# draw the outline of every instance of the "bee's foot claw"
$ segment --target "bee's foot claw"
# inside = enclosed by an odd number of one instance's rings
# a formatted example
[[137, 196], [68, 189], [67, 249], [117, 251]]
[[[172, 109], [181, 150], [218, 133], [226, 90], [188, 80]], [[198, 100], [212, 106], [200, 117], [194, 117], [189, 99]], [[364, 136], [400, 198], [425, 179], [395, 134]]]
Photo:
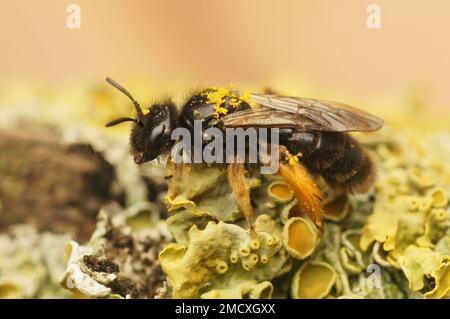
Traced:
[[252, 224], [248, 230], [249, 235], [252, 237], [256, 237], [257, 235], [255, 228]]

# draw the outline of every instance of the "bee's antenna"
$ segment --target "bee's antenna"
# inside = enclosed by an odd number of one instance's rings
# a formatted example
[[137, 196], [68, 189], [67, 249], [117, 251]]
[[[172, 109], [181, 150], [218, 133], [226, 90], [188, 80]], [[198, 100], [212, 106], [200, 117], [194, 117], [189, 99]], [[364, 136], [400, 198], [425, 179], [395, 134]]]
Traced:
[[124, 117], [117, 119], [110, 122], [106, 124], [106, 127], [109, 127], [114, 126], [121, 123], [125, 122], [130, 121], [134, 122], [140, 125], [141, 125], [141, 122], [139, 120], [127, 117]]
[[133, 103], [138, 114], [138, 118], [140, 119], [144, 118], [144, 115], [141, 108], [139, 104], [127, 90], [122, 86], [112, 79], [108, 77], [107, 76], [106, 80], [108, 83], [120, 91], [128, 97]]

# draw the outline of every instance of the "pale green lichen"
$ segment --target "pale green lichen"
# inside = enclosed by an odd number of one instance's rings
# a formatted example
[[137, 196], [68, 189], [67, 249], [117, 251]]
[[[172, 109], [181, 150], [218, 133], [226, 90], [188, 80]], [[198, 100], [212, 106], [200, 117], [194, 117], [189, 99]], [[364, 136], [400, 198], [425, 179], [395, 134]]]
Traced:
[[[446, 274], [448, 266], [449, 252], [450, 215], [448, 206], [450, 167], [446, 162], [440, 159], [450, 156], [450, 151], [443, 140], [431, 140], [419, 145], [411, 141], [406, 142], [392, 138], [390, 145], [382, 142], [373, 145], [379, 167], [378, 180], [376, 185], [377, 193], [377, 200], [373, 214], [368, 219], [361, 237], [361, 248], [367, 252], [373, 244], [372, 253], [376, 261], [386, 267], [391, 266], [402, 271], [408, 282], [408, 289], [426, 298], [445, 297], [449, 289], [449, 282]], [[437, 150], [446, 154], [441, 157], [433, 157]]]
[[272, 284], [268, 281], [257, 283], [253, 281], [247, 281], [249, 282], [244, 282], [235, 287], [229, 289], [215, 290], [208, 291], [208, 292], [201, 295], [201, 298], [206, 299], [268, 299], [272, 298], [273, 288]]
[[[63, 287], [73, 292], [73, 297], [82, 298], [140, 298], [165, 297], [169, 292], [164, 282], [166, 276], [162, 276], [158, 260], [158, 253], [171, 238], [164, 224], [159, 221], [159, 212], [156, 206], [149, 204], [141, 203], [124, 210], [117, 205], [110, 205], [105, 207], [100, 211], [96, 230], [87, 244], [80, 245], [72, 240], [66, 247], [67, 267], [60, 282]], [[218, 262], [218, 271], [224, 271], [223, 265]]]
[[[280, 240], [276, 243], [268, 239], [270, 235], [267, 231], [267, 224], [271, 224], [269, 231], [275, 231], [279, 237], [281, 231], [270, 217], [266, 215], [260, 215], [255, 222], [256, 230], [258, 235], [259, 245], [252, 245], [253, 240], [246, 230], [236, 225], [222, 222], [209, 222], [203, 230], [194, 225], [189, 230], [188, 245], [178, 244], [169, 244], [160, 254], [161, 264], [169, 279], [172, 286], [174, 298], [197, 298], [201, 296], [211, 296], [215, 294], [206, 294], [212, 290], [226, 290], [238, 286], [242, 283], [253, 280], [259, 282], [268, 281], [290, 270], [291, 262], [286, 253]], [[217, 271], [217, 260], [226, 265], [226, 271]], [[264, 258], [265, 263], [260, 262], [260, 258]]]
[[68, 297], [71, 295], [59, 286], [59, 281], [64, 268], [64, 247], [69, 240], [69, 236], [49, 233], [48, 232], [40, 233], [30, 225], [17, 225], [10, 229], [8, 234], [0, 234], [0, 298], [59, 298]]

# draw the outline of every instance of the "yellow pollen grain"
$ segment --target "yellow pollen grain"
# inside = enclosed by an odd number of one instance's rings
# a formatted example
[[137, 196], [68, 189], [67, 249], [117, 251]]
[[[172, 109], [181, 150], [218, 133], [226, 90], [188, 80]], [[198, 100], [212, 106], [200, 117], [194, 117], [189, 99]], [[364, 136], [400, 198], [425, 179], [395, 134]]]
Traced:
[[299, 162], [299, 158], [303, 156], [304, 155], [300, 152], [297, 153], [297, 154], [289, 158], [289, 163], [290, 165], [294, 165], [298, 163]]
[[229, 112], [228, 111], [226, 108], [215, 105], [214, 107], [215, 111], [215, 115], [216, 117], [220, 117], [221, 114], [225, 115]]
[[228, 110], [221, 106], [225, 103], [226, 99], [229, 99], [229, 105], [236, 109], [243, 102], [250, 104], [250, 93], [246, 92], [241, 97], [234, 89], [234, 84], [230, 83], [229, 88], [223, 87], [210, 87], [207, 92], [203, 93], [207, 98], [207, 103], [213, 105], [215, 112], [214, 116], [219, 119], [221, 115], [228, 115]]
[[289, 163], [290, 165], [294, 165], [298, 163], [299, 161], [299, 159], [298, 158], [294, 156], [294, 157], [289, 158]]
[[250, 91], [246, 90], [245, 90], [243, 94], [240, 97], [240, 101], [244, 102], [248, 104], [251, 104], [251, 95]]

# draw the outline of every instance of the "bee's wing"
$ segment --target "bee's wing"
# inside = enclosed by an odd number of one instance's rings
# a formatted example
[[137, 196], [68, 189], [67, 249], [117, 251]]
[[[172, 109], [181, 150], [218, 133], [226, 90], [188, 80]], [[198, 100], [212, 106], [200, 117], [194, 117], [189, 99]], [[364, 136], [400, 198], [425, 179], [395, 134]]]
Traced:
[[253, 110], [249, 110], [241, 111], [227, 115], [224, 119], [224, 126], [229, 127], [291, 127], [304, 130], [314, 130], [339, 132], [356, 131], [374, 131], [380, 129], [383, 124], [383, 120], [375, 116], [345, 104], [337, 102], [295, 97], [273, 95], [251, 94], [253, 100], [263, 107]]
[[263, 127], [294, 128], [305, 130], [325, 130], [324, 126], [302, 115], [289, 113], [288, 112], [262, 107], [257, 109], [250, 109], [236, 112], [224, 117], [223, 120], [225, 127]]

